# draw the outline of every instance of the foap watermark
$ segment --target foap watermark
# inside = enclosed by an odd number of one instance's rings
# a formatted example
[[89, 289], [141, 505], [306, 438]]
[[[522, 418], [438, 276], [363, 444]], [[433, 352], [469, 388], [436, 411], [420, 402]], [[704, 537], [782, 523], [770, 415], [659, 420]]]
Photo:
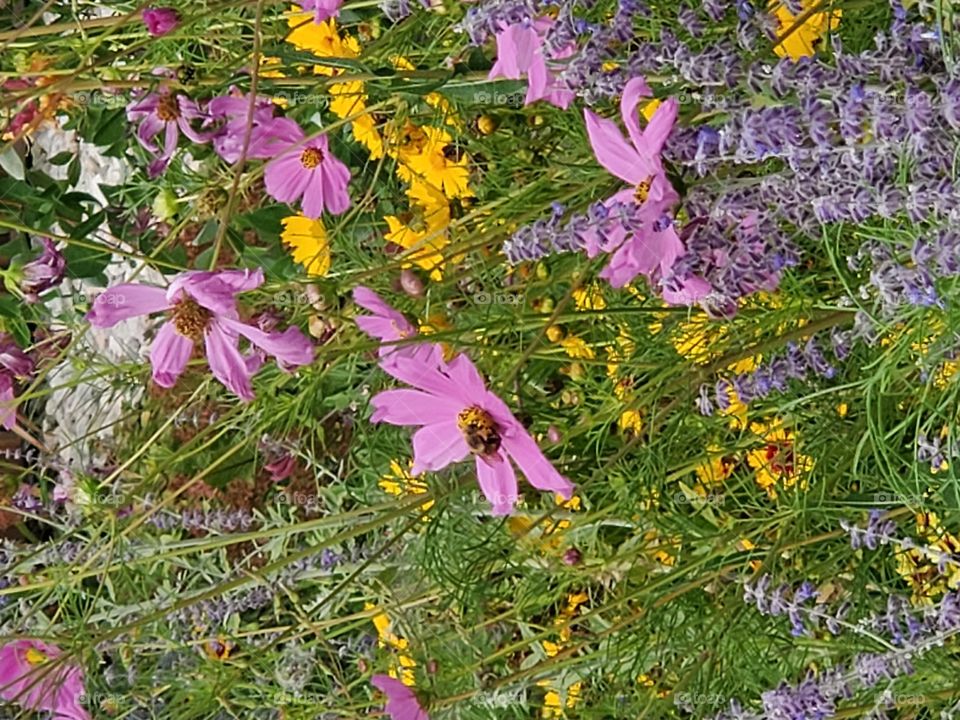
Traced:
[[717, 506], [723, 504], [725, 500], [725, 495], [721, 493], [712, 493], [703, 495], [695, 494], [689, 494], [679, 491], [673, 497], [675, 503], [681, 505], [685, 504], [698, 505], [713, 505]]
[[272, 94], [272, 99], [276, 102], [290, 106], [305, 105], [325, 105], [328, 101], [328, 96], [323, 94], [311, 93], [307, 93], [296, 91], [280, 91]]
[[475, 104], [480, 104], [518, 108], [523, 106], [525, 101], [525, 94], [521, 92], [506, 93], [498, 92], [479, 91], [474, 93], [473, 100]]
[[688, 710], [700, 706], [719, 706], [726, 703], [726, 697], [719, 693], [704, 693], [683, 691], [674, 694], [675, 705]]
[[519, 294], [501, 292], [493, 293], [480, 291], [474, 294], [472, 300], [479, 305], [520, 305], [523, 301], [523, 296]]

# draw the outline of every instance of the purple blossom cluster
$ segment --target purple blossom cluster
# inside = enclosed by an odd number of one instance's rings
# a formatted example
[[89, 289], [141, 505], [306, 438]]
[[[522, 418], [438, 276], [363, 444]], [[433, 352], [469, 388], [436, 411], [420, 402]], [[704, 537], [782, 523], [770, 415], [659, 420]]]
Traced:
[[[785, 353], [762, 362], [753, 370], [738, 374], [730, 380], [720, 379], [713, 385], [703, 384], [700, 389], [697, 404], [702, 415], [711, 415], [716, 407], [723, 411], [729, 409], [731, 402], [730, 390], [733, 389], [741, 402], [747, 405], [759, 399], [765, 398], [775, 392], [783, 393], [789, 389], [789, 383], [794, 380], [805, 381], [813, 375], [829, 379], [835, 376], [836, 370], [824, 354], [816, 337], [811, 337], [803, 345], [788, 341]], [[843, 336], [836, 334], [832, 336], [838, 340]], [[841, 357], [835, 348], [834, 354]]]
[[194, 531], [202, 531], [223, 533], [242, 532], [248, 531], [258, 524], [258, 518], [249, 511], [242, 509], [228, 510], [224, 509], [204, 510], [192, 508], [184, 508], [179, 514], [173, 513], [154, 513], [150, 518], [149, 522], [156, 528], [166, 531], [179, 528], [189, 532]]
[[565, 208], [559, 203], [554, 203], [551, 216], [522, 227], [504, 244], [503, 251], [511, 263], [534, 260], [553, 254], [582, 251], [586, 249], [589, 239], [599, 236], [601, 244], [607, 241], [607, 236], [622, 233], [624, 229], [635, 230], [642, 224], [641, 207], [634, 203], [614, 203], [594, 202], [585, 213], [575, 214], [564, 221]]

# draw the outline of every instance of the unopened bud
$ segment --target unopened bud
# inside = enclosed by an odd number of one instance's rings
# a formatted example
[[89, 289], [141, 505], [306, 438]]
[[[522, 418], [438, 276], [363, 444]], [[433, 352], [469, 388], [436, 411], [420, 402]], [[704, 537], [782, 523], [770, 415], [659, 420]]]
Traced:
[[566, 550], [563, 556], [563, 562], [569, 566], [574, 566], [579, 564], [582, 559], [582, 554], [576, 547], [571, 547]]
[[404, 292], [413, 297], [422, 297], [424, 293], [424, 286], [422, 280], [412, 269], [406, 268], [401, 271], [400, 278], [400, 285]]

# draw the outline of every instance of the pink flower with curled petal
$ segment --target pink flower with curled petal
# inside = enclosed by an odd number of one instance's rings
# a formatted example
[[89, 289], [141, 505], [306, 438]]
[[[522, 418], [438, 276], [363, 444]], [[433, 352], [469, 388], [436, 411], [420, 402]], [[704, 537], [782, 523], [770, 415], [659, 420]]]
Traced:
[[354, 303], [374, 314], [367, 316], [358, 316], [354, 318], [358, 327], [369, 336], [382, 342], [378, 351], [381, 358], [393, 352], [416, 352], [417, 346], [396, 344], [419, 334], [417, 330], [404, 315], [389, 305], [375, 292], [364, 286], [357, 286], [353, 292]]
[[90, 720], [90, 715], [80, 704], [85, 692], [82, 668], [61, 661], [62, 651], [57, 647], [32, 639], [19, 639], [6, 644], [0, 650], [0, 697], [9, 702], [15, 702], [27, 710], [51, 712], [53, 720]]
[[399, 680], [383, 674], [376, 674], [371, 679], [371, 683], [388, 697], [384, 710], [391, 716], [392, 720], [429, 720], [429, 716], [421, 706], [413, 690], [405, 685]]
[[285, 370], [309, 364], [313, 359], [313, 345], [298, 328], [291, 327], [283, 332], [267, 332], [240, 320], [237, 310], [235, 296], [260, 286], [264, 280], [262, 270], [190, 271], [179, 274], [166, 289], [150, 285], [127, 283], [112, 287], [97, 297], [87, 319], [96, 327], [107, 328], [131, 317], [165, 311], [170, 319], [159, 328], [150, 353], [154, 381], [161, 387], [171, 388], [184, 371], [196, 345], [203, 341], [211, 371], [218, 380], [244, 400], [253, 400], [251, 379], [263, 362], [257, 351], [244, 357], [239, 348], [240, 336], [244, 337], [255, 347], [276, 358], [279, 366]]
[[[615, 194], [604, 203], [609, 206], [634, 203], [640, 206], [637, 220], [642, 225], [637, 232], [629, 232], [624, 228], [601, 237], [598, 232], [586, 237], [587, 254], [592, 257], [601, 251], [611, 254], [609, 263], [600, 275], [616, 287], [622, 287], [641, 274], [652, 280], [658, 280], [666, 276], [685, 248], [668, 213], [680, 198], [666, 176], [661, 159], [661, 152], [676, 122], [679, 104], [672, 97], [661, 104], [645, 128], [641, 129], [636, 109], [641, 99], [653, 95], [644, 78], [635, 78], [626, 83], [621, 102], [621, 115], [628, 134], [626, 138], [614, 122], [600, 117], [588, 110], [584, 111], [587, 132], [597, 160], [606, 170], [632, 186]], [[703, 289], [700, 285], [691, 285], [682, 292], [669, 295], [673, 300], [698, 298]]]
[[351, 176], [348, 168], [329, 151], [327, 136], [323, 135], [307, 140], [302, 130], [295, 121], [285, 118], [278, 118], [275, 122], [269, 148], [277, 149], [276, 156], [265, 167], [264, 176], [266, 191], [279, 202], [292, 203], [302, 197], [302, 212], [307, 218], [316, 219], [325, 210], [333, 214], [341, 214], [351, 205], [347, 189]]
[[[413, 435], [414, 463], [410, 474], [417, 475], [425, 470], [436, 471], [474, 455], [479, 484], [495, 515], [510, 514], [518, 499], [518, 485], [513, 463], [520, 469], [530, 484], [541, 490], [556, 492], [568, 500], [572, 495], [574, 485], [559, 473], [545, 457], [532, 437], [501, 399], [488, 390], [476, 367], [465, 355], [459, 355], [449, 362], [445, 361], [442, 347], [435, 343], [423, 343], [408, 351], [396, 350], [381, 357], [380, 365], [389, 374], [413, 388], [382, 391], [370, 401], [375, 409], [370, 421], [420, 427]], [[377, 316], [366, 319], [366, 331], [385, 342], [398, 339], [405, 330], [403, 317], [374, 295]]]
[[214, 149], [223, 160], [232, 164], [239, 160], [249, 128], [249, 140], [247, 144], [246, 159], [270, 159], [286, 145], [282, 138], [285, 126], [274, 114], [277, 106], [267, 97], [258, 96], [254, 99], [252, 110], [249, 96], [231, 87], [231, 93], [211, 99], [207, 106], [208, 120], [216, 128], [212, 133], [212, 142]]
[[301, 0], [299, 3], [304, 11], [315, 10], [315, 15], [314, 22], [319, 24], [327, 20], [338, 16], [344, 0]]
[[147, 28], [150, 35], [154, 37], [158, 37], [167, 34], [177, 27], [179, 23], [179, 15], [175, 9], [167, 7], [161, 8], [148, 8], [143, 10], [142, 17], [143, 21]]
[[[129, 122], [139, 123], [136, 133], [137, 141], [149, 152], [156, 155], [156, 159], [148, 165], [148, 174], [152, 179], [164, 172], [177, 147], [181, 132], [194, 142], [205, 143], [210, 140], [211, 134], [193, 128], [192, 122], [207, 122], [207, 116], [194, 101], [184, 95], [171, 91], [165, 91], [158, 93], [151, 93], [144, 97], [129, 104], [126, 109], [126, 115]], [[163, 140], [162, 151], [156, 141], [162, 134]]]
[[544, 37], [554, 21], [548, 18], [541, 18], [533, 22], [517, 22], [502, 29], [496, 34], [497, 50], [497, 60], [489, 74], [488, 79], [504, 78], [519, 79], [526, 75], [529, 84], [524, 104], [528, 105], [542, 99], [562, 109], [567, 109], [575, 97], [573, 92], [565, 88], [559, 80], [555, 67], [555, 61], [567, 58], [575, 53], [575, 46], [571, 44], [549, 55], [544, 45]]

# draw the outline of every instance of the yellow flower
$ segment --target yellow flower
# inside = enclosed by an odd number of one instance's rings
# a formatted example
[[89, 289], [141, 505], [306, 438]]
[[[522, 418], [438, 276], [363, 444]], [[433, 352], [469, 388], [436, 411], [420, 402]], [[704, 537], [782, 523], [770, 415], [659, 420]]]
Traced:
[[[313, 21], [314, 13], [304, 13], [296, 5], [287, 21], [292, 30], [284, 39], [298, 49], [308, 51], [321, 58], [333, 58], [350, 59], [358, 57], [360, 53], [359, 44], [355, 38], [348, 36], [341, 38], [333, 18], [318, 24]], [[342, 69], [319, 65], [315, 69], [316, 73], [331, 76], [341, 73]]]
[[802, 490], [807, 488], [806, 476], [813, 470], [815, 464], [813, 459], [798, 452], [796, 448], [796, 438], [793, 432], [783, 427], [782, 422], [776, 421], [772, 424], [752, 423], [750, 430], [764, 442], [763, 447], [750, 451], [747, 455], [748, 464], [754, 469], [757, 484], [766, 491], [769, 497], [774, 500], [777, 496], [776, 487], [778, 483], [786, 489], [798, 485]]
[[358, 114], [365, 110], [367, 97], [363, 81], [353, 81], [332, 84], [328, 90], [331, 97], [330, 110], [338, 117], [342, 119]]
[[448, 133], [444, 130], [427, 126], [420, 129], [425, 137], [421, 150], [408, 156], [397, 169], [398, 176], [408, 182], [419, 180], [442, 192], [448, 198], [461, 198], [474, 196], [468, 185], [470, 175], [467, 154], [459, 150]]
[[798, 16], [793, 15], [782, 0], [772, 0], [769, 4], [779, 25], [777, 38], [786, 38], [774, 46], [775, 52], [782, 57], [787, 56], [794, 59], [813, 56], [816, 52], [816, 46], [828, 31], [838, 27], [842, 13], [841, 9], [814, 12], [796, 28], [797, 19], [805, 15], [806, 11], [816, 6], [820, 0], [803, 0], [804, 13]]
[[572, 335], [569, 335], [559, 340], [559, 344], [564, 350], [568, 356], [574, 359], [591, 359], [595, 358], [595, 351], [582, 339]]
[[598, 284], [594, 283], [589, 286], [578, 288], [571, 293], [578, 311], [595, 310], [601, 310], [606, 308], [606, 303], [601, 290]]
[[[372, 617], [372, 621], [377, 631], [379, 648], [390, 647], [399, 650], [406, 650], [408, 647], [408, 641], [404, 638], [394, 633], [392, 629], [392, 624], [388, 615], [384, 612], [378, 612]], [[369, 603], [365, 603], [364, 610], [372, 610], [376, 609], [376, 605]]]
[[703, 488], [709, 488], [720, 484], [731, 475], [735, 467], [735, 459], [723, 453], [722, 448], [716, 445], [708, 445], [707, 450], [710, 455], [710, 459], [696, 467], [695, 472]]
[[325, 276], [331, 267], [331, 252], [325, 228], [320, 220], [311, 219], [301, 215], [294, 215], [282, 219], [283, 230], [281, 234], [281, 238], [291, 251], [294, 261], [303, 265], [310, 276]]
[[618, 427], [621, 432], [629, 432], [638, 435], [643, 431], [643, 415], [637, 410], [633, 409], [629, 409], [622, 412], [618, 420]]
[[661, 101], [657, 99], [653, 99], [644, 105], [641, 109], [641, 113], [648, 122], [652, 119], [657, 110], [661, 104]]
[[352, 132], [355, 140], [362, 145], [368, 150], [371, 159], [378, 160], [384, 156], [384, 141], [378, 130], [376, 122], [373, 116], [368, 113], [359, 117], [351, 123]]
[[[405, 468], [396, 460], [390, 460], [390, 472], [382, 477], [378, 482], [379, 487], [389, 494], [397, 496], [426, 494], [428, 490], [426, 483], [411, 475], [409, 469]], [[435, 500], [429, 500], [420, 506], [421, 512], [427, 512], [434, 504]], [[412, 467], [412, 462], [408, 463]]]

